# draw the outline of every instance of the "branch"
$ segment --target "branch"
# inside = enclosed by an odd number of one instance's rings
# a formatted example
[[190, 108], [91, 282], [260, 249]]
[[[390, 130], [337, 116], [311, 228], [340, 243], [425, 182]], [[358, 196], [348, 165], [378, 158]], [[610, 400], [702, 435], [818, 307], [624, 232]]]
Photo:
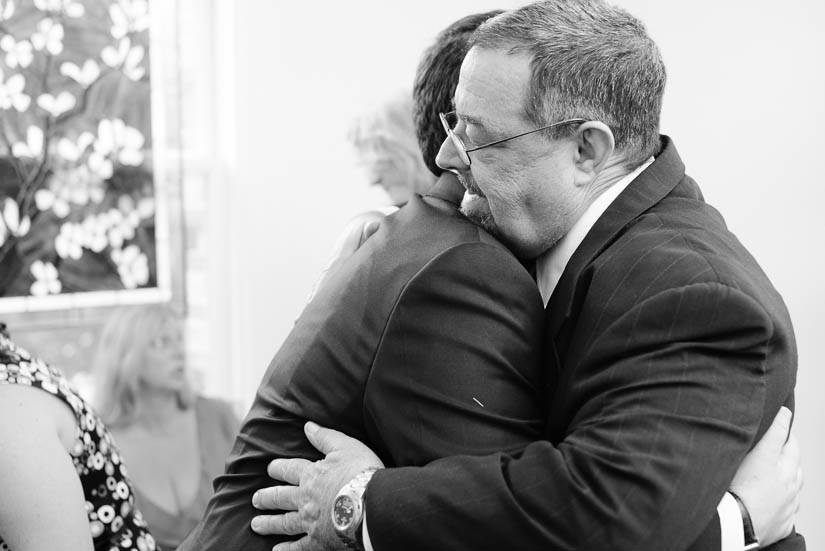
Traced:
[[45, 181], [45, 176], [48, 172], [49, 158], [48, 151], [51, 139], [50, 133], [51, 129], [51, 116], [46, 116], [43, 132], [42, 160], [35, 170], [29, 176], [21, 186], [17, 196], [17, 202], [24, 207], [23, 211], [27, 210], [35, 193], [42, 185]]
[[55, 126], [62, 125], [74, 117], [83, 113], [86, 109], [88, 103], [92, 88], [96, 85], [102, 82], [103, 78], [115, 70], [111, 68], [107, 68], [107, 70], [101, 71], [100, 75], [85, 88], [80, 96], [78, 101], [74, 107], [68, 111], [58, 116], [55, 121]]
[[[44, 171], [39, 173], [33, 182], [28, 194], [24, 199], [20, 207], [20, 211], [22, 216], [28, 215], [32, 209], [35, 193], [45, 184], [48, 171]], [[36, 204], [33, 210], [37, 210]]]
[[8, 159], [14, 167], [17, 174], [19, 178], [23, 181], [23, 179], [21, 176], [21, 166], [18, 162], [17, 158], [13, 156], [12, 151], [12, 144], [8, 134], [6, 131], [6, 125], [8, 118], [4, 116], [3, 120], [4, 124], [0, 126], [0, 138], [7, 144], [8, 152]]
[[[49, 147], [51, 139], [52, 121], [52, 116], [47, 114], [43, 128], [42, 161], [22, 185], [17, 198], [17, 202], [27, 208], [30, 204], [34, 194], [45, 179], [43, 175], [47, 172], [47, 168], [49, 164]], [[53, 56], [49, 53], [45, 53], [45, 60], [46, 64], [42, 79], [42, 92], [49, 92], [48, 83], [48, 76], [51, 70], [53, 61]], [[37, 180], [42, 180], [39, 184]]]

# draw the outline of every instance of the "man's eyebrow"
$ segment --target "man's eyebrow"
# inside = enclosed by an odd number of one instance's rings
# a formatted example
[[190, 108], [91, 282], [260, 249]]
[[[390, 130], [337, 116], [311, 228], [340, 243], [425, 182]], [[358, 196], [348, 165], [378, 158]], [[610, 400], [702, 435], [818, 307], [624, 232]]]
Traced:
[[481, 119], [470, 115], [458, 115], [460, 119], [464, 121], [467, 124], [471, 124], [475, 126], [479, 127], [483, 129], [487, 129], [488, 125]]
[[451, 105], [452, 109], [456, 114], [456, 116], [467, 124], [471, 124], [480, 128], [483, 130], [487, 130], [489, 126], [483, 119], [470, 115], [459, 113], [456, 109], [456, 105], [454, 97], [451, 101]]

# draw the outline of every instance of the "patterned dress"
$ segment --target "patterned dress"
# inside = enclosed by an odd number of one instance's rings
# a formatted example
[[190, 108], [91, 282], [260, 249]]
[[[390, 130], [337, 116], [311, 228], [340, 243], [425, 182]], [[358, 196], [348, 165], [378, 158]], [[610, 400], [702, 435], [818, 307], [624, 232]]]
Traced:
[[[49, 366], [12, 342], [0, 329], [0, 384], [16, 384], [38, 388], [55, 396], [69, 405], [73, 411], [77, 420], [76, 440], [70, 454], [84, 490], [90, 530], [93, 538], [95, 551], [120, 551], [124, 550], [155, 551], [159, 549], [134, 503], [133, 491], [117, 449], [110, 434], [88, 404], [81, 398], [58, 369]], [[0, 536], [0, 551], [9, 550]]]

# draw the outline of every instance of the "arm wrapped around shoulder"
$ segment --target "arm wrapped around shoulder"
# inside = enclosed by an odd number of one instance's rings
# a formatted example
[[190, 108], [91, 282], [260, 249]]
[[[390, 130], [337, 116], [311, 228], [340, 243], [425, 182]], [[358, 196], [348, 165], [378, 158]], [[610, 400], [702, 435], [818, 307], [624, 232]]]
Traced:
[[377, 549], [502, 549], [512, 546], [515, 536], [522, 548], [677, 551], [687, 548], [708, 524], [738, 465], [793, 390], [793, 377], [784, 372], [796, 368], [791, 335], [778, 332], [771, 315], [748, 295], [724, 285], [703, 283], [660, 292], [617, 314], [583, 318], [593, 327], [578, 327], [566, 357], [579, 360], [564, 364], [550, 414], [564, 429], [557, 441], [534, 442], [518, 455], [463, 456], [440, 460], [422, 468], [386, 469], [375, 474], [367, 493], [370, 536]]

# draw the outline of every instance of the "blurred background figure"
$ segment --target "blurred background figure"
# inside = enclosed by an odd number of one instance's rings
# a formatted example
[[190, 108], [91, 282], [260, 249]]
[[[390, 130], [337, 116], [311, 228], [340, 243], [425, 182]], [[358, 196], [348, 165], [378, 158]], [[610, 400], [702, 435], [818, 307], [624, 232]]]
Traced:
[[127, 308], [116, 311], [104, 327], [94, 365], [96, 386], [95, 397], [101, 417], [110, 428], [129, 468], [129, 475], [135, 487], [136, 501], [160, 546], [165, 549], [174, 549], [199, 520], [212, 493], [212, 479], [223, 470], [223, 463], [232, 446], [239, 422], [228, 403], [196, 395], [189, 376], [183, 351], [183, 326], [181, 317], [165, 304]]
[[435, 177], [428, 169], [423, 160], [417, 141], [413, 124], [413, 109], [411, 92], [397, 93], [392, 99], [357, 118], [349, 132], [349, 139], [355, 148], [359, 164], [364, 169], [369, 184], [383, 188], [386, 192], [392, 205], [400, 206], [406, 203], [414, 192], [420, 194], [426, 193], [435, 181]]
[[45, 549], [62, 549], [75, 551], [108, 550], [112, 549], [151, 551], [156, 549], [156, 543], [135, 505], [135, 498], [120, 456], [109, 432], [87, 403], [68, 382], [61, 371], [32, 356], [9, 339], [4, 324], [0, 323], [0, 497], [0, 550], [39, 551]]
[[350, 219], [332, 246], [329, 258], [310, 294], [311, 299], [329, 271], [337, 264], [351, 255], [365, 240], [384, 216], [407, 203], [413, 194], [425, 194], [435, 182], [436, 176], [426, 165], [419, 146], [413, 121], [413, 104], [411, 92], [399, 92], [378, 107], [364, 113], [355, 120], [349, 131], [348, 138], [355, 150], [358, 164], [363, 171], [369, 185], [381, 187], [387, 194], [391, 206], [363, 212]]

